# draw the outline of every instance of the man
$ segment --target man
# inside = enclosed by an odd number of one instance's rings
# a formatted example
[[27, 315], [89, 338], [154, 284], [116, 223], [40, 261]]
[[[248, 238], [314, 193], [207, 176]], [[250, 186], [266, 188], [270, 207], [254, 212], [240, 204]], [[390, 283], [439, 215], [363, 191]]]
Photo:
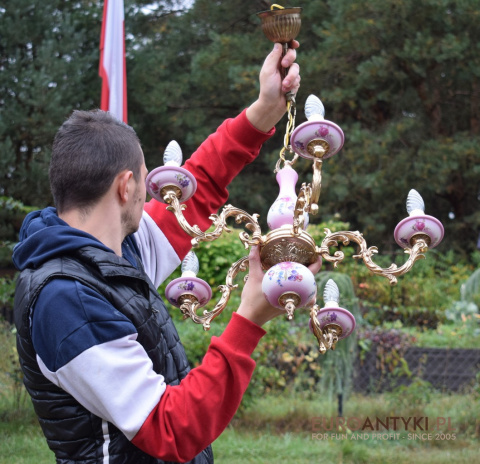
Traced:
[[[53, 143], [50, 180], [56, 207], [32, 213], [25, 220], [13, 258], [20, 272], [15, 299], [15, 322], [18, 330], [17, 345], [26, 387], [30, 394], [44, 434], [59, 463], [151, 463], [192, 461], [197, 464], [214, 462], [210, 445], [226, 427], [236, 411], [255, 367], [251, 354], [265, 332], [260, 326], [282, 312], [268, 305], [261, 291], [262, 274], [258, 250], [251, 250], [249, 279], [243, 291], [241, 303], [221, 337], [213, 337], [201, 366], [191, 370], [174, 326], [156, 288], [172, 271], [190, 249], [190, 237], [182, 231], [165, 206], [154, 200], [145, 205], [147, 171], [140, 144], [133, 129], [101, 111], [84, 112], [76, 111], [60, 128]], [[185, 165], [196, 176], [198, 188], [186, 211], [187, 220], [205, 229], [210, 225], [209, 216], [226, 201], [228, 184], [244, 165], [252, 161], [285, 112], [285, 91], [297, 91], [300, 79], [294, 48], [282, 59], [281, 48], [277, 43], [261, 69], [259, 98], [238, 117], [224, 122], [202, 145]], [[281, 79], [280, 64], [291, 69], [285, 79]]]

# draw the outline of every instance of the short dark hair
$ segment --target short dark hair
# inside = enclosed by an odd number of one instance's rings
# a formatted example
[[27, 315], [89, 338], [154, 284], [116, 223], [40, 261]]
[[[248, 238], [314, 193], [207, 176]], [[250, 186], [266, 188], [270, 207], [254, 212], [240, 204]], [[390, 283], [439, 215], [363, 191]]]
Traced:
[[143, 158], [139, 139], [134, 129], [116, 118], [109, 113], [101, 110], [81, 111], [76, 110], [60, 127], [54, 139], [49, 172], [50, 183], [53, 196], [58, 212], [64, 212], [74, 208], [83, 208], [87, 209], [97, 203], [109, 189], [116, 175], [125, 170], [132, 170], [135, 180], [139, 180]]

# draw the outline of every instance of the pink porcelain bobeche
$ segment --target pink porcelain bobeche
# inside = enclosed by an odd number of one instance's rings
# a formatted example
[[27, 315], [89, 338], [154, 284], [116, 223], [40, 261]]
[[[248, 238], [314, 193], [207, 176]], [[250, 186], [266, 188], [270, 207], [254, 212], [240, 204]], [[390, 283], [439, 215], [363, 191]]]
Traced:
[[439, 244], [442, 240], [444, 235], [444, 229], [442, 223], [434, 217], [427, 215], [417, 215], [415, 216], [410, 216], [401, 221], [396, 227], [394, 233], [394, 237], [398, 245], [404, 248], [411, 246], [410, 239], [416, 234], [423, 234], [428, 235], [431, 241], [428, 248], [433, 248]]
[[163, 203], [166, 203], [160, 193], [163, 187], [170, 185], [176, 186], [181, 192], [181, 196], [178, 200], [183, 203], [193, 196], [197, 188], [197, 182], [194, 176], [187, 170], [178, 166], [162, 166], [151, 171], [146, 178], [146, 184], [147, 190], [151, 197]]
[[203, 280], [196, 277], [180, 277], [169, 283], [165, 291], [165, 295], [168, 301], [173, 305], [179, 308], [181, 304], [179, 301], [180, 297], [187, 294], [194, 295], [198, 301], [200, 307], [205, 306], [210, 300], [212, 296], [212, 291], [209, 285]]
[[342, 129], [336, 124], [327, 120], [320, 120], [322, 121], [312, 120], [304, 123], [298, 126], [291, 135], [291, 145], [293, 150], [302, 157], [308, 159], [313, 160], [316, 158], [308, 152], [307, 147], [310, 141], [317, 139], [325, 139], [329, 144], [329, 149], [322, 159], [326, 159], [331, 157], [338, 153], [343, 146], [345, 138]]
[[[347, 337], [352, 334], [356, 326], [356, 322], [354, 317], [351, 312], [343, 308], [337, 307], [324, 307], [318, 311], [316, 316], [322, 330], [328, 324], [335, 324], [339, 325], [342, 329], [342, 334], [337, 338], [340, 340]], [[310, 330], [313, 332], [311, 319], [309, 323]]]
[[278, 301], [283, 294], [291, 292], [296, 293], [300, 298], [300, 303], [296, 305], [298, 308], [310, 306], [315, 303], [317, 288], [313, 273], [304, 265], [294, 262], [282, 262], [271, 267], [266, 273], [262, 282], [262, 289], [266, 299], [271, 305], [280, 309], [284, 309], [284, 306]]

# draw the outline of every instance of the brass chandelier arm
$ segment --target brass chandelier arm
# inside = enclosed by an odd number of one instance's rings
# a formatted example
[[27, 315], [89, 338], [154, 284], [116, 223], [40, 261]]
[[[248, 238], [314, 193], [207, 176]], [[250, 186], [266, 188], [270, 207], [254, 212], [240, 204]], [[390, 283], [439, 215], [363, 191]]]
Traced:
[[312, 183], [310, 184], [303, 183], [298, 195], [294, 210], [293, 229], [294, 235], [298, 235], [300, 230], [302, 230], [305, 222], [305, 215], [309, 213], [315, 215], [318, 211], [318, 201], [320, 196], [322, 176], [321, 173], [323, 162], [321, 159], [315, 159], [313, 166], [313, 176]]
[[305, 216], [308, 212], [311, 201], [311, 196], [312, 190], [310, 184], [303, 183], [298, 195], [296, 203], [294, 209], [293, 228], [293, 232], [294, 236], [298, 236], [303, 229], [305, 221]]
[[211, 325], [212, 320], [222, 313], [228, 303], [232, 291], [239, 286], [233, 283], [236, 276], [240, 272], [245, 272], [248, 267], [248, 256], [245, 256], [232, 265], [227, 273], [226, 284], [218, 287], [222, 294], [221, 298], [216, 305], [211, 311], [205, 310], [202, 315], [198, 315], [196, 311], [199, 305], [196, 299], [186, 297], [182, 303], [180, 309], [185, 318], [190, 317], [196, 324], [202, 324], [205, 331], [209, 330]]
[[316, 159], [313, 164], [312, 194], [310, 205], [311, 213], [315, 215], [318, 211], [318, 203], [320, 195], [321, 189], [322, 175], [322, 171], [323, 161], [320, 159]]
[[319, 350], [321, 354], [325, 354], [328, 349], [329, 349], [327, 340], [325, 338], [319, 322], [317, 318], [317, 312], [319, 308], [315, 303], [310, 310], [310, 318], [312, 325], [312, 329], [313, 333], [317, 339], [319, 346]]
[[245, 228], [249, 230], [251, 235], [247, 232], [240, 232], [239, 237], [246, 249], [250, 246], [260, 244], [263, 240], [260, 226], [258, 223], [258, 214], [251, 215], [242, 210], [231, 205], [226, 205], [219, 215], [213, 213], [210, 217], [214, 230], [207, 232], [203, 232], [197, 225], [191, 226], [183, 214], [183, 210], [187, 207], [183, 204], [181, 204], [177, 197], [173, 192], [169, 192], [164, 198], [168, 205], [166, 209], [173, 212], [180, 226], [186, 233], [192, 237], [192, 246], [197, 247], [200, 242], [209, 241], [213, 241], [220, 237], [225, 230], [228, 234], [232, 231], [227, 227], [226, 222], [228, 218], [233, 216], [238, 224], [245, 223]]
[[378, 252], [377, 247], [368, 247], [361, 233], [357, 231], [341, 231], [333, 233], [328, 229], [325, 229], [326, 235], [320, 247], [317, 247], [317, 252], [324, 259], [335, 264], [335, 268], [344, 258], [344, 253], [340, 251], [336, 251], [333, 256], [330, 254], [329, 247], [337, 247], [340, 241], [346, 246], [352, 241], [358, 244], [360, 248], [358, 253], [352, 257], [356, 259], [361, 258], [369, 270], [374, 274], [385, 277], [389, 280], [391, 285], [397, 284], [397, 277], [404, 274], [410, 270], [418, 259], [424, 259], [428, 246], [425, 240], [419, 238], [411, 248], [406, 248], [404, 252], [410, 255], [407, 261], [400, 267], [395, 264], [390, 265], [388, 268], [382, 268], [373, 262], [372, 256]]

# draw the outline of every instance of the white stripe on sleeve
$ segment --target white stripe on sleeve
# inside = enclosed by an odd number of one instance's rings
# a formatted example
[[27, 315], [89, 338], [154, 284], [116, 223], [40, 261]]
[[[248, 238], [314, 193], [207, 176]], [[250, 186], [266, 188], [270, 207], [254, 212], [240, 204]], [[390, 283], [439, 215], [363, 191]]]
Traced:
[[141, 427], [148, 416], [160, 400], [166, 388], [164, 378], [153, 371], [151, 362], [142, 346], [136, 341], [137, 333], [131, 335], [99, 345], [93, 346], [76, 357], [56, 372], [49, 371], [37, 354], [37, 360], [43, 374], [52, 382], [73, 396], [77, 401], [94, 414], [112, 423], [123, 432], [130, 441]]
[[181, 261], [171, 244], [161, 230], [150, 216], [144, 210], [140, 224], [139, 229], [134, 235], [140, 250], [142, 260], [145, 271], [157, 289], [163, 283], [179, 265]]

